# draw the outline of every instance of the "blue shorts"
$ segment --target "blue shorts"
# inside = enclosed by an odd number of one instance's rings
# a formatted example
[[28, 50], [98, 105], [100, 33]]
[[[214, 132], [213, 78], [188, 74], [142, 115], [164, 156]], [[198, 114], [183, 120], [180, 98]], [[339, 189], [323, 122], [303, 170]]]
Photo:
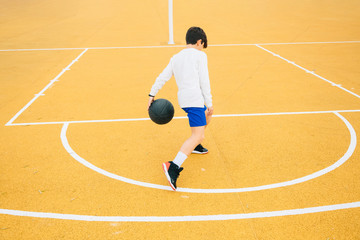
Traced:
[[196, 127], [205, 126], [207, 125], [205, 112], [207, 108], [204, 105], [204, 108], [199, 107], [195, 107], [183, 108], [183, 109], [188, 115], [188, 116], [190, 127]]

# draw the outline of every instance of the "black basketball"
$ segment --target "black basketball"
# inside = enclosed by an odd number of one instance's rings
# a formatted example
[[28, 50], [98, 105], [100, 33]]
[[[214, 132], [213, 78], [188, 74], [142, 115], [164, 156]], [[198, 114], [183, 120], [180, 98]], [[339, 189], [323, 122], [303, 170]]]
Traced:
[[156, 99], [151, 105], [148, 112], [150, 117], [152, 121], [158, 124], [165, 124], [171, 121], [174, 115], [174, 108], [171, 102], [165, 99]]

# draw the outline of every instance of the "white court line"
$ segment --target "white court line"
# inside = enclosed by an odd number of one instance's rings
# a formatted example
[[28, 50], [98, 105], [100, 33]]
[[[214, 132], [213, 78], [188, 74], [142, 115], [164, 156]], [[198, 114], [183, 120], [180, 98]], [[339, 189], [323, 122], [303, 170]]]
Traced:
[[[0, 214], [40, 218], [45, 218], [69, 220], [90, 221], [126, 222], [168, 222], [191, 221], [208, 221], [229, 220], [248, 219], [285, 216], [298, 215], [313, 213], [317, 213], [347, 209], [356, 208], [360, 208], [360, 202], [354, 202], [352, 203], [348, 203], [331, 205], [316, 207], [296, 209], [276, 211], [250, 213], [238, 214], [207, 215], [193, 216], [94, 216], [86, 215], [64, 214], [53, 213], [35, 212], [14, 210], [4, 209], [0, 209]], [[298, 114], [325, 113], [333, 112], [335, 111], [320, 111], [318, 112], [286, 113], [254, 114], [241, 114], [219, 115], [215, 117], [232, 116], [248, 116], [271, 115]], [[346, 42], [329, 42], [307, 43], [278, 43], [260, 44], [263, 45], [295, 44], [311, 44], [334, 43], [357, 43], [360, 41], [348, 41]], [[119, 119], [117, 120], [105, 120], [83, 121], [61, 122], [56, 122], [59, 124], [66, 124], [80, 122], [117, 121], [131, 121], [134, 119]], [[70, 50], [70, 48], [61, 48], [63, 49], [22, 49], [0, 50], [1, 51], [23, 51], [46, 50]], [[342, 110], [336, 112], [359, 112], [360, 110]], [[30, 125], [28, 124], [15, 124], [11, 123], [17, 118], [15, 118], [6, 125]], [[221, 46], [240, 46], [240, 44], [226, 44]], [[42, 124], [55, 124], [55, 122], [49, 123], [32, 123], [33, 125]], [[81, 55], [86, 52], [87, 48], [71, 48], [72, 49], [86, 49]], [[114, 49], [112, 48], [90, 48], [93, 49]], [[43, 94], [44, 91], [37, 94], [37, 97]], [[242, 45], [259, 45], [257, 44], [241, 44]], [[140, 48], [138, 47], [123, 47], [126, 48]], [[334, 113], [341, 118], [342, 118], [340, 114]], [[183, 47], [181, 46], [170, 46], [173, 47]], [[143, 48], [153, 48], [151, 47], [140, 47]], [[150, 119], [141, 119], [145, 121]], [[355, 140], [355, 146], [356, 144], [356, 138]]]
[[360, 41], [329, 41], [327, 42], [296, 42], [278, 43], [263, 43], [245, 44], [218, 44], [208, 45], [211, 46], [225, 46], [223, 47], [230, 46], [247, 46], [266, 45], [303, 45], [322, 44], [343, 44], [356, 43], [360, 43]]
[[80, 59], [80, 57], [89, 49], [86, 49], [83, 51], [65, 68], [52, 80], [51, 80], [49, 84], [44, 87], [38, 94], [35, 94], [35, 97], [22, 108], [7, 124], [4, 125], [6, 126], [10, 126], [35, 100], [41, 96], [43, 96], [45, 91], [57, 81], [66, 71], [70, 70], [70, 67], [76, 62]]
[[[100, 48], [102, 47], [84, 48], [58, 48], [36, 49], [16, 49], [0, 50], [1, 51], [24, 51], [47, 50], [85, 50], [61, 72], [58, 75], [55, 79], [51, 80], [49, 84], [39, 93], [34, 95], [36, 96], [16, 114], [9, 122], [4, 125], [6, 126], [32, 125], [41, 125], [44, 123], [13, 124], [13, 123], [37, 98], [44, 95], [43, 93], [55, 82], [59, 80], [57, 79], [67, 70], [69, 70], [69, 67], [81, 57], [87, 50], [92, 49], [114, 49], [118, 48], [120, 49], [125, 48], [123, 49], [132, 48], [158, 48], [181, 47], [185, 47], [182, 45], [169, 45], [165, 46], [145, 46], [123, 47], [106, 47]], [[360, 43], [360, 41], [339, 41], [337, 42], [309, 42], [287, 43], [273, 43], [251, 44], [227, 44], [209, 45], [212, 46], [240, 46], [247, 45], [256, 46], [298, 67], [330, 83], [334, 86], [336, 86], [360, 98], [360, 96], [322, 77], [280, 56], [258, 45], [270, 45], [301, 44], [314, 44], [337, 43]], [[45, 124], [60, 124], [66, 122], [49, 122]], [[108, 120], [97, 120], [104, 122]], [[85, 122], [92, 122], [90, 121], [82, 121]], [[121, 119], [116, 121], [122, 121]]]
[[351, 203], [347, 203], [313, 207], [296, 209], [275, 211], [261, 212], [237, 214], [204, 215], [176, 216], [101, 216], [85, 215], [67, 214], [53, 213], [37, 212], [14, 210], [4, 209], [0, 209], [0, 214], [16, 216], [53, 219], [70, 220], [83, 221], [106, 222], [174, 222], [197, 221], [211, 221], [232, 220], [251, 219], [275, 217], [279, 217], [319, 213], [333, 211], [356, 208], [360, 208], [360, 202], [353, 202]]
[[[350, 133], [350, 143], [347, 151], [340, 159], [330, 166], [326, 168], [303, 177], [288, 181], [260, 186], [240, 188], [220, 189], [205, 189], [183, 188], [177, 188], [177, 192], [202, 193], [231, 193], [246, 192], [266, 190], [271, 189], [283, 187], [293, 185], [301, 183], [317, 178], [334, 170], [339, 167], [347, 161], [352, 155], [355, 150], [357, 140], [355, 131], [351, 124], [342, 116], [336, 112], [332, 112], [337, 116], [344, 122], [348, 129]], [[168, 185], [162, 185], [144, 182], [135, 180], [114, 174], [109, 172], [94, 165], [87, 161], [76, 153], [71, 147], [68, 141], [66, 134], [69, 124], [70, 123], [65, 123], [62, 129], [60, 137], [63, 145], [67, 152], [77, 161], [83, 165], [96, 172], [110, 178], [131, 184], [144, 187], [163, 190], [173, 191]]]
[[134, 46], [114, 47], [91, 47], [83, 48], [85, 47], [73, 48], [50, 48], [30, 49], [6, 49], [0, 50], [0, 52], [7, 52], [26, 51], [53, 51], [72, 50], [82, 50], [86, 49], [93, 50], [100, 50], [119, 49], [142, 49], [161, 48], [175, 48], [186, 47], [186, 45], [166, 45], [162, 46]]
[[[149, 118], [130, 118], [126, 119], [117, 119], [83, 120], [66, 121], [44, 122], [22, 123], [13, 123], [6, 125], [9, 126], [20, 126], [41, 125], [62, 124], [91, 123], [97, 123], [116, 122], [120, 122], [143, 121], [147, 121], [152, 120]], [[296, 112], [289, 112], [267, 113], [259, 113], [237, 114], [229, 114], [213, 115], [214, 118], [221, 117], [238, 117], [259, 116], [266, 116], [287, 115], [291, 115], [314, 114], [321, 114], [332, 113], [336, 112], [341, 113], [360, 112], [360, 110], [331, 110], [329, 111], [318, 111]], [[181, 116], [177, 117], [172, 118], [174, 119], [185, 119], [188, 117], [184, 116]]]
[[[152, 48], [174, 48], [185, 47], [185, 45], [163, 45], [161, 46], [135, 46], [113, 47], [88, 47], [60, 48], [50, 48], [28, 49], [4, 49], [0, 50], [0, 52], [25, 51], [50, 51], [71, 50], [93, 49], [107, 50], [105, 49], [131, 49]], [[239, 46], [246, 46], [267, 45], [294, 45], [315, 44], [343, 44], [356, 43], [360, 43], [360, 41], [324, 41], [322, 42], [299, 42], [277, 43], [251, 43], [229, 44], [210, 44], [209, 47], [218, 47]]]
[[312, 71], [308, 70], [289, 60], [267, 49], [258, 45], [255, 45], [259, 48], [262, 49], [267, 52], [273, 55], [274, 56], [279, 58], [301, 69], [308, 73], [313, 75], [329, 83], [333, 86], [337, 87], [349, 93], [358, 98], [360, 98], [360, 96], [354, 93], [349, 90], [344, 88], [339, 84], [337, 84], [317, 74]]

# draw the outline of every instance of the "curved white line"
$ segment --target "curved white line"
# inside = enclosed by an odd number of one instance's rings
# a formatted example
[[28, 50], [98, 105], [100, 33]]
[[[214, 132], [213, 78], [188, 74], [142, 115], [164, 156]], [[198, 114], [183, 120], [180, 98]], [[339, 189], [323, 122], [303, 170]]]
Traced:
[[[306, 176], [296, 179], [288, 181], [272, 184], [253, 187], [240, 188], [220, 189], [205, 189], [183, 188], [177, 188], [177, 192], [202, 193], [225, 193], [246, 192], [257, 191], [282, 187], [288, 186], [304, 182], [321, 176], [339, 167], [349, 159], [353, 153], [356, 147], [357, 138], [356, 137], [356, 132], [352, 126], [343, 116], [336, 112], [332, 112], [337, 116], [344, 122], [348, 129], [350, 133], [351, 138], [349, 147], [346, 153], [336, 162], [332, 165], [326, 168]], [[144, 182], [131, 179], [127, 178], [111, 173], [96, 166], [90, 163], [78, 155], [70, 146], [67, 139], [66, 134], [69, 124], [70, 123], [65, 123], [61, 131], [61, 140], [64, 147], [69, 154], [76, 160], [85, 166], [99, 173], [108, 177], [128, 183], [136, 185], [145, 187], [172, 191], [172, 189], [168, 186], [161, 185]]]
[[29, 217], [55, 219], [68, 220], [87, 221], [110, 222], [172, 222], [195, 221], [208, 221], [231, 220], [249, 219], [273, 217], [299, 215], [331, 211], [354, 208], [360, 207], [360, 202], [351, 202], [353, 203], [348, 203], [314, 207], [297, 209], [276, 211], [235, 214], [208, 215], [188, 216], [97, 216], [85, 215], [65, 214], [53, 213], [35, 212], [14, 210], [0, 209], [0, 214]]

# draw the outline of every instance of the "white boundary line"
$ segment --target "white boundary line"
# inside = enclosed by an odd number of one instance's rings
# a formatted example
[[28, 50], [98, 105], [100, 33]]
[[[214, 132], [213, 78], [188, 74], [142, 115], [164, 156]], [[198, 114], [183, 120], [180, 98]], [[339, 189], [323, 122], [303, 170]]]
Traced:
[[345, 44], [356, 43], [360, 43], [360, 41], [330, 41], [326, 42], [297, 42], [279, 43], [262, 43], [244, 44], [218, 44], [208, 45], [211, 46], [247, 46], [266, 45], [300, 45], [319, 44]]
[[30, 49], [8, 49], [0, 50], [0, 52], [29, 51], [53, 51], [72, 50], [82, 50], [86, 49], [91, 50], [102, 50], [121, 49], [139, 49], [158, 48], [174, 48], [187, 47], [184, 45], [163, 45], [161, 46], [134, 46], [114, 47], [91, 47], [85, 48], [81, 47], [77, 48], [50, 48]]
[[[46, 49], [22, 49], [4, 50], [0, 50], [1, 51], [21, 51], [44, 50], [83, 50], [83, 52], [64, 69], [58, 75], [55, 79], [51, 80], [49, 84], [41, 91], [37, 94], [35, 94], [35, 97], [16, 114], [9, 122], [4, 125], [7, 126], [32, 125], [53, 124], [57, 124], [66, 123], [68, 122], [55, 122], [39, 123], [13, 124], [14, 121], [39, 97], [45, 95], [43, 94], [54, 82], [58, 81], [58, 78], [74, 64], [87, 50], [92, 49], [103, 49], [126, 48], [150, 48], [179, 47], [183, 47], [183, 45], [175, 45], [171, 46], [151, 46], [129, 47], [118, 47], [110, 48], [112, 47], [100, 48], [58, 48], [50, 49], [52, 48]], [[341, 41], [337, 42], [309, 42], [287, 43], [274, 43], [252, 44], [232, 44], [210, 45], [213, 46], [238, 46], [249, 45], [256, 46], [270, 53], [275, 56], [280, 58], [286, 61], [323, 80], [330, 83], [335, 86], [359, 98], [360, 96], [322, 77], [284, 58], [279, 55], [272, 52], [260, 46], [261, 45], [268, 45], [291, 44], [313, 44], [336, 43], [360, 43], [360, 41]], [[95, 120], [95, 122], [99, 122], [113, 121], [114, 120]], [[77, 121], [80, 122], [94, 122], [90, 120], [86, 121]], [[114, 121], [127, 121], [128, 120], [123, 120], [119, 119]], [[149, 120], [147, 119], [141, 119], [144, 120]]]
[[206, 215], [184, 216], [97, 216], [85, 215], [65, 214], [55, 213], [35, 212], [15, 210], [0, 209], [0, 214], [15, 216], [31, 217], [36, 218], [61, 219], [62, 220], [90, 221], [105, 222], [173, 222], [196, 221], [209, 221], [232, 220], [251, 219], [275, 217], [291, 216], [332, 211], [356, 208], [360, 208], [360, 202], [353, 202], [351, 203], [347, 203], [313, 207], [296, 209], [275, 211], [261, 212], [237, 214]]
[[[161, 46], [135, 46], [113, 47], [88, 47], [60, 48], [50, 48], [28, 49], [4, 49], [0, 50], [0, 52], [24, 51], [49, 51], [70, 50], [96, 49], [100, 50], [113, 49], [130, 49], [137, 48], [135, 49], [148, 48], [172, 48], [185, 47], [185, 45], [163, 45]], [[316, 44], [343, 44], [360, 43], [360, 41], [329, 41], [327, 42], [300, 42], [278, 43], [251, 43], [229, 44], [211, 44], [208, 46], [213, 47], [218, 47], [239, 46], [246, 46], [267, 45], [295, 45]]]
[[[149, 118], [130, 118], [126, 119], [111, 119], [89, 120], [81, 120], [67, 121], [45, 122], [20, 123], [13, 123], [6, 125], [9, 126], [22, 126], [39, 125], [64, 124], [89, 123], [95, 123], [118, 122], [141, 121], [147, 121], [152, 120]], [[214, 115], [212, 116], [216, 118], [219, 117], [238, 117], [259, 116], [269, 116], [286, 115], [290, 115], [313, 114], [321, 114], [332, 113], [336, 112], [339, 113], [343, 113], [360, 112], [360, 110], [331, 110], [329, 111], [318, 111], [296, 112], [289, 112], [267, 113], [259, 113], [237, 114], [230, 114]], [[172, 118], [174, 119], [185, 119], [188, 117], [184, 116], [179, 116], [177, 117]]]
[[[305, 182], [319, 177], [328, 173], [334, 170], [339, 167], [347, 161], [352, 155], [355, 150], [357, 141], [356, 133], [354, 129], [350, 123], [342, 116], [336, 112], [332, 112], [337, 116], [344, 122], [348, 129], [350, 133], [350, 143], [348, 149], [344, 155], [340, 159], [330, 166], [326, 168], [303, 177], [288, 181], [266, 185], [251, 187], [242, 188], [220, 189], [204, 189], [182, 188], [177, 189], [178, 192], [199, 193], [233, 193], [246, 192], [266, 190], [271, 189], [283, 187]], [[63, 145], [67, 152], [77, 161], [83, 165], [94, 171], [110, 178], [134, 185], [151, 188], [163, 190], [167, 190], [172, 191], [172, 189], [168, 186], [144, 182], [135, 180], [114, 174], [100, 168], [94, 165], [87, 161], [76, 153], [71, 147], [68, 142], [66, 134], [69, 124], [70, 123], [65, 123], [61, 131], [60, 137]]]
[[35, 97], [22, 108], [7, 124], [4, 125], [6, 126], [10, 126], [35, 100], [41, 96], [43, 96], [45, 91], [50, 87], [57, 81], [60, 81], [58, 80], [66, 71], [70, 70], [70, 67], [76, 62], [80, 59], [80, 57], [89, 49], [86, 49], [80, 53], [77, 57], [52, 80], [51, 80], [49, 84], [44, 87], [38, 94], [35, 94]]
[[279, 58], [301, 69], [308, 73], [313, 75], [331, 84], [336, 87], [340, 88], [340, 89], [345, 91], [349, 93], [358, 98], [360, 98], [360, 96], [354, 93], [347, 89], [343, 88], [340, 84], [336, 84], [333, 82], [317, 74], [312, 71], [308, 70], [289, 60], [267, 49], [258, 45], [255, 45], [259, 48], [273, 55], [274, 56]]

